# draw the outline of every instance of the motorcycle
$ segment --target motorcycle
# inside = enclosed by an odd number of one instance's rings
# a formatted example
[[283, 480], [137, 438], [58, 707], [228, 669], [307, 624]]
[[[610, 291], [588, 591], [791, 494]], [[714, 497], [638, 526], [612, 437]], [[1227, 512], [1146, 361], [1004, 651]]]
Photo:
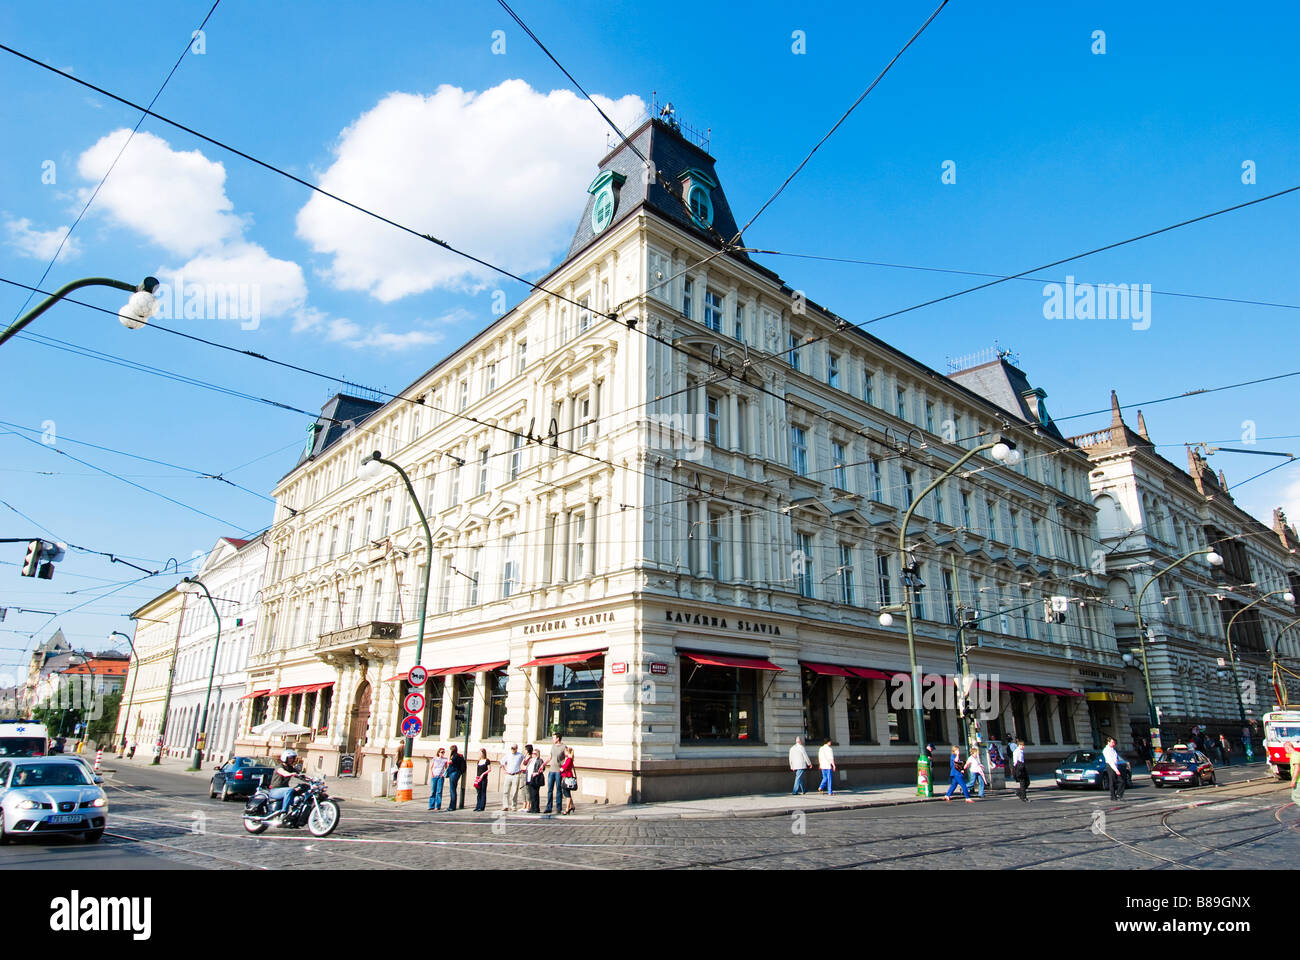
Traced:
[[243, 815], [243, 824], [246, 831], [255, 835], [266, 831], [273, 821], [279, 819], [281, 827], [298, 828], [305, 826], [314, 837], [324, 837], [333, 832], [340, 819], [339, 800], [329, 797], [323, 779], [298, 775], [304, 783], [295, 785], [288, 811], [282, 811], [282, 800], [271, 797], [268, 788], [260, 787], [248, 800]]

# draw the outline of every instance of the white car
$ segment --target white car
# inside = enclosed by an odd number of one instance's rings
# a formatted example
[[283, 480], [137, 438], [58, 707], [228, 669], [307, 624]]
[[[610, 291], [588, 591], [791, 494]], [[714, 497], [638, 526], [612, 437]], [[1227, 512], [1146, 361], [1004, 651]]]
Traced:
[[89, 773], [81, 762], [65, 758], [25, 758], [0, 761], [0, 844], [19, 836], [77, 833], [87, 842], [96, 842], [102, 837], [106, 822], [107, 798], [98, 784], [102, 779]]

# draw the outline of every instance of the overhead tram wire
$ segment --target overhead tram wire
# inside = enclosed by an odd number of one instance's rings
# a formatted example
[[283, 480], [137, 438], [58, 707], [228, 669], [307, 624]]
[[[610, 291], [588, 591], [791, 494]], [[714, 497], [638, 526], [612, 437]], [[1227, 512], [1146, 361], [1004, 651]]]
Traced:
[[830, 138], [874, 89], [908, 48], [916, 41], [947, 4], [949, 0], [941, 0], [939, 5], [881, 71], [866, 89], [833, 126], [818, 142], [776, 191], [740, 229], [730, 242], [734, 244], [740, 241], [743, 234], [781, 194], [791, 182], [802, 170], [821, 146]]
[[[53, 255], [36, 284], [37, 288], [44, 283], [71, 235], [86, 214], [144, 122], [148, 112], [158, 100], [190, 50], [196, 34], [204, 29], [221, 1], [215, 0], [195, 32], [187, 40], [180, 54], [130, 133], [59, 243]], [[29, 305], [33, 295], [31, 291], [11, 321], [15, 323]]]
[[[1139, 407], [1148, 407], [1174, 400], [1190, 398], [1293, 377], [1300, 376], [1300, 370], [1209, 388], [1200, 388], [1156, 399], [1119, 405], [1121, 410]], [[1112, 408], [1109, 407], [1086, 412], [1051, 418], [1056, 422], [1103, 414], [1112, 413]]]

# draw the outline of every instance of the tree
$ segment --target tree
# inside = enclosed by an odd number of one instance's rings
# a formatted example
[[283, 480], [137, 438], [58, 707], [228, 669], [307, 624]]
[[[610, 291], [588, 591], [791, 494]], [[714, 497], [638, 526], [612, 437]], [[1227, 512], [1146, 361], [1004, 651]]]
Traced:
[[103, 697], [100, 705], [99, 716], [89, 721], [86, 738], [97, 742], [103, 746], [111, 743], [115, 733], [122, 697], [121, 691], [115, 691]]

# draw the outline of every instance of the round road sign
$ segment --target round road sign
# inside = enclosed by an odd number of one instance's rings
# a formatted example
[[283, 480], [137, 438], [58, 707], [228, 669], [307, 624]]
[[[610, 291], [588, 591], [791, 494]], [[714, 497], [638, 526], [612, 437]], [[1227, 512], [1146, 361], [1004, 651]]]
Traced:
[[420, 665], [416, 665], [409, 670], [407, 679], [411, 686], [420, 687], [426, 683], [428, 676], [428, 672], [426, 668]]
[[425, 698], [420, 692], [411, 692], [404, 698], [404, 706], [408, 714], [419, 714], [423, 711], [425, 704]]
[[420, 717], [412, 715], [408, 715], [403, 719], [401, 727], [403, 735], [407, 737], [413, 737], [419, 734], [422, 726]]

